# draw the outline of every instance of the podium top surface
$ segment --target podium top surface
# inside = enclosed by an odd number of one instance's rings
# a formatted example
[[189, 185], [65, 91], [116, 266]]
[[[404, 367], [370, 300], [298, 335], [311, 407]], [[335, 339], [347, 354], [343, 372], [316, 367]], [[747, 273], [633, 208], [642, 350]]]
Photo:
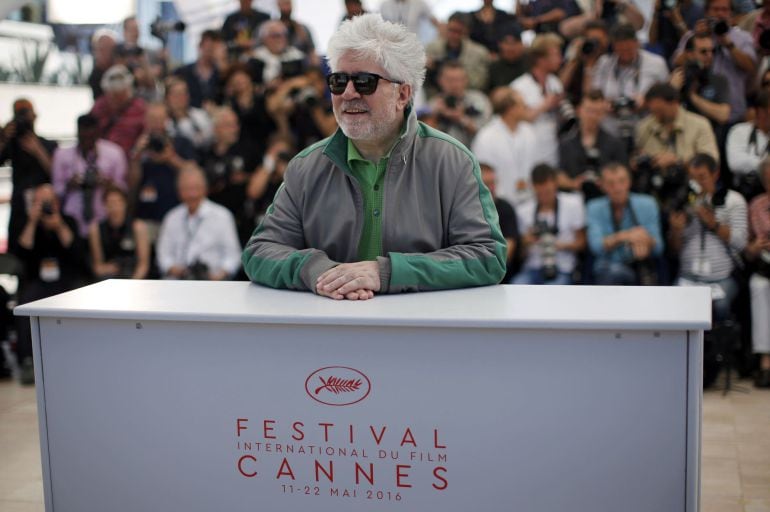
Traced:
[[109, 280], [15, 308], [16, 315], [64, 318], [112, 319], [273, 324], [400, 326], [557, 329], [692, 330], [709, 329], [711, 324], [710, 289], [705, 287], [610, 287], [588, 286], [497, 286], [448, 291], [376, 296], [370, 301], [336, 301], [306, 292], [274, 290], [246, 282]]

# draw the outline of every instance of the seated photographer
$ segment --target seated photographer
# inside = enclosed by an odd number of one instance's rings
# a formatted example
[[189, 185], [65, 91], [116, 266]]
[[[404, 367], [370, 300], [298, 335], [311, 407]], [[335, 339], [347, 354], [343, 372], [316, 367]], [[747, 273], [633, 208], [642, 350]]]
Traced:
[[730, 116], [729, 91], [729, 85], [725, 77], [713, 71], [714, 43], [710, 35], [706, 34], [696, 34], [686, 42], [685, 50], [686, 60], [684, 64], [673, 71], [669, 82], [680, 92], [685, 108], [690, 111], [708, 118], [711, 122], [717, 139], [724, 141], [725, 134], [724, 130]]
[[171, 135], [186, 137], [199, 152], [210, 146], [213, 140], [213, 130], [210, 116], [205, 110], [190, 106], [190, 97], [187, 83], [180, 78], [171, 76], [165, 80], [165, 101], [171, 122]]
[[519, 237], [518, 222], [514, 206], [504, 199], [500, 198], [496, 195], [496, 181], [495, 170], [489, 165], [482, 162], [480, 165], [482, 180], [489, 190], [492, 196], [498, 216], [502, 234], [506, 241], [506, 273], [502, 282], [507, 283], [513, 276], [517, 265], [516, 256], [519, 245]]
[[727, 136], [726, 151], [727, 164], [733, 176], [732, 187], [737, 190], [748, 200], [764, 192], [758, 171], [760, 163], [767, 157], [770, 146], [770, 89], [763, 89], [757, 95], [755, 102], [755, 117], [753, 121], [738, 123], [731, 128]]
[[258, 153], [264, 151], [266, 140], [274, 128], [274, 122], [268, 113], [265, 95], [257, 88], [252, 80], [253, 76], [249, 67], [242, 64], [233, 64], [225, 75], [225, 100], [223, 104], [230, 107], [238, 116], [240, 127], [239, 139], [242, 143], [256, 146]]
[[15, 254], [17, 239], [27, 219], [27, 210], [36, 186], [50, 182], [52, 157], [57, 145], [53, 142], [39, 136], [35, 133], [34, 124], [37, 117], [33, 105], [29, 100], [21, 98], [12, 103], [13, 117], [0, 131], [0, 165], [10, 160], [12, 187], [10, 206], [10, 218], [8, 226], [8, 247], [10, 252]]
[[449, 17], [443, 35], [426, 45], [425, 49], [427, 57], [426, 93], [434, 93], [437, 89], [437, 74], [443, 63], [450, 61], [458, 61], [465, 69], [469, 82], [469, 88], [477, 90], [485, 90], [488, 79], [488, 68], [490, 61], [489, 52], [485, 47], [473, 41], [468, 37], [469, 31], [469, 15], [461, 12], [456, 12]]
[[686, 184], [685, 165], [696, 153], [704, 153], [716, 160], [719, 156], [715, 136], [710, 124], [706, 118], [683, 109], [680, 104], [678, 91], [668, 83], [660, 83], [651, 87], [645, 96], [646, 104], [650, 114], [639, 123], [636, 134], [636, 147], [639, 154], [635, 162], [635, 179], [636, 189], [646, 193], [656, 193], [663, 204], [663, 210], [667, 209], [669, 190], [682, 182]]
[[262, 24], [259, 29], [259, 39], [260, 45], [251, 53], [251, 57], [248, 62], [256, 82], [265, 86], [268, 90], [276, 87], [278, 81], [302, 74], [306, 67], [306, 54], [289, 44], [289, 32], [280, 20], [271, 20]]
[[233, 215], [238, 226], [239, 238], [243, 243], [251, 235], [252, 221], [245, 217], [246, 189], [263, 156], [261, 151], [256, 145], [243, 142], [239, 139], [240, 127], [237, 116], [230, 108], [222, 107], [214, 111], [213, 117], [214, 125], [214, 144], [201, 157], [199, 161], [207, 180], [208, 196], [210, 200], [227, 208]]
[[513, 279], [512, 284], [537, 284], [560, 285], [572, 284], [572, 275], [576, 266], [577, 254], [583, 250], [586, 244], [584, 203], [578, 195], [558, 192], [556, 169], [547, 165], [538, 165], [533, 169], [531, 177], [535, 193], [535, 199], [527, 202], [517, 208], [518, 225], [522, 238], [522, 246], [525, 256], [522, 271]]
[[333, 134], [337, 128], [337, 123], [332, 110], [331, 102], [326, 95], [326, 77], [319, 68], [310, 68], [303, 75], [285, 80], [278, 87], [267, 99], [267, 110], [278, 129], [277, 133], [285, 137], [292, 137], [296, 142], [297, 147], [306, 147]]
[[625, 145], [618, 139], [607, 133], [600, 126], [610, 108], [600, 90], [591, 90], [584, 95], [577, 109], [578, 128], [561, 138], [559, 144], [559, 187], [564, 190], [582, 192], [586, 201], [601, 194], [594, 183], [598, 177], [598, 171], [610, 162], [616, 162], [627, 166], [628, 160]]
[[671, 247], [679, 256], [680, 263], [678, 285], [710, 285], [712, 289], [712, 302], [715, 324], [728, 319], [731, 305], [739, 290], [739, 284], [732, 275], [739, 254], [745, 247], [747, 240], [747, 213], [746, 202], [740, 194], [719, 185], [719, 167], [716, 159], [711, 155], [699, 153], [693, 157], [688, 166], [689, 179], [697, 186], [697, 194], [683, 209], [672, 211], [669, 216], [669, 242]]
[[667, 81], [669, 73], [667, 65], [661, 57], [640, 48], [635, 29], [629, 24], [615, 26], [611, 31], [612, 53], [602, 55], [596, 64], [590, 71], [590, 80], [591, 88], [600, 89], [613, 106], [613, 112], [605, 119], [604, 128], [613, 135], [625, 139], [633, 136], [633, 128], [639, 120], [639, 114], [644, 105], [644, 95], [654, 83]]
[[145, 279], [149, 273], [150, 265], [150, 242], [146, 224], [140, 220], [133, 220], [127, 215], [128, 203], [128, 197], [123, 189], [112, 187], [104, 191], [104, 202], [107, 214], [106, 219], [98, 223], [92, 223], [89, 232], [89, 246], [91, 258], [92, 271], [95, 277], [100, 279], [115, 278]]
[[746, 99], [748, 87], [757, 70], [757, 56], [752, 36], [738, 27], [732, 25], [732, 5], [731, 0], [707, 0], [705, 3], [706, 17], [697, 22], [693, 31], [688, 31], [681, 39], [673, 60], [675, 66], [681, 66], [687, 58], [685, 48], [688, 40], [695, 34], [706, 34], [711, 35], [714, 42], [715, 51], [713, 59], [713, 71], [727, 78], [730, 109], [729, 123], [735, 123], [743, 120], [747, 110], [747, 103]]
[[241, 247], [239, 243], [233, 216], [226, 208], [207, 199], [206, 178], [202, 170], [194, 164], [188, 164], [180, 170], [178, 177], [178, 193], [182, 203], [171, 210], [164, 218], [157, 243], [157, 261], [162, 277], [170, 279], [225, 280], [232, 277], [239, 271]]
[[194, 160], [196, 155], [192, 143], [184, 137], [170, 135], [168, 131], [169, 118], [166, 106], [160, 102], [148, 106], [145, 124], [146, 129], [133, 150], [130, 164], [129, 197], [133, 203], [135, 218], [143, 220], [147, 225], [151, 242], [155, 241], [161, 221], [167, 212], [179, 202], [176, 190], [176, 173], [188, 161]]
[[[51, 185], [46, 184], [36, 187], [26, 223], [17, 241], [19, 258], [25, 267], [18, 288], [19, 305], [62, 293], [86, 284], [88, 273], [84, 243], [77, 235], [77, 226], [75, 220], [62, 212], [59, 205], [59, 201]], [[21, 379], [23, 384], [34, 384], [31, 334], [29, 318], [17, 317], [16, 327], [18, 335], [17, 358], [21, 367]]]
[[530, 48], [531, 70], [517, 79], [509, 85], [520, 94], [525, 104], [525, 120], [531, 123], [536, 133], [537, 143], [535, 148], [534, 161], [555, 166], [558, 162], [558, 141], [559, 121], [565, 121], [562, 111], [564, 92], [561, 82], [555, 73], [559, 71], [562, 61], [561, 49], [563, 40], [555, 34], [544, 34], [536, 37]]
[[468, 77], [464, 68], [458, 61], [447, 61], [441, 67], [438, 78], [439, 92], [430, 103], [430, 108], [438, 116], [438, 129], [450, 135], [466, 146], [470, 146], [471, 142], [478, 131], [489, 119], [491, 115], [491, 106], [485, 94], [475, 90], [468, 90]]
[[61, 201], [63, 213], [74, 218], [77, 224], [76, 236], [86, 239], [91, 221], [102, 221], [106, 215], [103, 200], [103, 192], [107, 186], [117, 186], [125, 189], [127, 185], [127, 164], [124, 152], [117, 144], [99, 138], [100, 131], [99, 122], [92, 114], [84, 114], [77, 119], [77, 146], [58, 149], [54, 154], [52, 166], [52, 181], [54, 189]]
[[611, 163], [601, 168], [600, 185], [607, 196], [591, 200], [587, 205], [587, 235], [589, 248], [595, 259], [593, 271], [595, 283], [599, 285], [648, 285], [657, 284], [655, 277], [656, 264], [654, 258], [661, 256], [663, 250], [659, 206], [653, 197], [640, 194], [631, 194], [631, 175], [627, 166], [617, 163]]
[[750, 240], [746, 247], [745, 252], [747, 258], [752, 264], [754, 272], [750, 279], [749, 285], [751, 293], [752, 335], [753, 353], [760, 355], [760, 368], [755, 380], [755, 386], [763, 388], [770, 388], [770, 313], [770, 256], [770, 159], [764, 159], [760, 166], [762, 181], [767, 192], [757, 197], [750, 203], [749, 212]]
[[495, 169], [497, 195], [516, 207], [532, 197], [532, 188], [530, 182], [530, 175], [536, 163], [534, 150], [538, 142], [531, 124], [525, 121], [526, 107], [520, 94], [509, 87], [500, 87], [492, 92], [491, 97], [495, 116], [479, 131], [472, 144], [471, 149], [479, 161], [485, 162]]

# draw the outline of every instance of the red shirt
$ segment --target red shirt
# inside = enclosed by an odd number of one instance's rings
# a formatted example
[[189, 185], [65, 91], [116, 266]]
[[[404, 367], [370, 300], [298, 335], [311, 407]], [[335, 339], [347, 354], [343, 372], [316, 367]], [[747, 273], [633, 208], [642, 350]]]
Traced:
[[766, 193], [753, 199], [749, 208], [749, 220], [751, 239], [761, 239], [765, 240], [770, 239], [770, 193]]
[[117, 109], [113, 109], [105, 94], [95, 101], [91, 114], [99, 119], [101, 131], [100, 138], [114, 142], [122, 148], [128, 157], [131, 150], [144, 129], [144, 121], [146, 109], [146, 105], [143, 99], [134, 96], [128, 104]]

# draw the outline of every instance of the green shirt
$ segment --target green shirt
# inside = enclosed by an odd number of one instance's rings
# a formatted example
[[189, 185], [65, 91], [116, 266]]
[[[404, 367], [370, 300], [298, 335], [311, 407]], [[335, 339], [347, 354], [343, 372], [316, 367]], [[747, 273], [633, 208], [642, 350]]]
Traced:
[[383, 256], [382, 251], [382, 214], [384, 179], [387, 167], [393, 148], [375, 164], [363, 157], [350, 139], [348, 139], [347, 156], [348, 165], [353, 175], [359, 183], [363, 196], [364, 220], [362, 233], [358, 248], [358, 257], [360, 261], [374, 261], [379, 256]]

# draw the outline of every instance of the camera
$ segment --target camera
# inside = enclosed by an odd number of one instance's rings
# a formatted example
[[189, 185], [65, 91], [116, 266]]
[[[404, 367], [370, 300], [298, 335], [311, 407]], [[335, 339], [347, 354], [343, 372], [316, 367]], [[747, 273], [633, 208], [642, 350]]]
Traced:
[[41, 209], [43, 216], [50, 216], [54, 214], [54, 210], [53, 205], [51, 201], [44, 201], [41, 206]]
[[152, 152], [157, 153], [161, 153], [165, 150], [167, 143], [166, 137], [153, 134], [150, 137], [148, 141], [147, 148]]
[[759, 47], [766, 52], [770, 52], [770, 29], [764, 29], [760, 34], [758, 39]]
[[663, 168], [656, 167], [649, 155], [641, 155], [636, 160], [635, 182], [634, 187], [637, 191], [650, 194], [656, 197], [665, 211], [685, 211], [697, 194], [696, 186], [690, 183], [686, 169], [681, 165], [674, 165]]
[[207, 265], [199, 261], [194, 261], [188, 268], [184, 278], [188, 280], [209, 280], [209, 270]]
[[593, 55], [597, 50], [600, 46], [600, 42], [596, 39], [590, 38], [585, 40], [581, 48], [581, 54], [585, 57]]
[[16, 129], [15, 138], [20, 138], [32, 131], [33, 127], [32, 126], [31, 116], [32, 112], [29, 108], [24, 107], [19, 109], [16, 113], [13, 119]]
[[303, 88], [294, 88], [289, 91], [289, 96], [295, 104], [304, 103], [308, 108], [312, 108], [318, 105], [320, 100], [315, 89], [311, 87], [307, 87]]
[[568, 99], [564, 98], [559, 102], [557, 110], [558, 113], [559, 123], [558, 131], [560, 135], [570, 132], [577, 124], [577, 118], [574, 107]]
[[533, 230], [538, 239], [538, 244], [541, 250], [542, 264], [542, 271], [544, 280], [549, 281], [555, 279], [558, 274], [558, 270], [556, 258], [557, 254], [556, 245], [556, 235], [558, 231], [556, 227], [550, 227], [546, 221], [537, 221], [534, 226]]
[[151, 35], [161, 40], [165, 45], [167, 42], [168, 36], [170, 32], [183, 32], [186, 28], [186, 24], [181, 21], [170, 21], [162, 20], [159, 15], [152, 23], [150, 26], [150, 31]]
[[717, 36], [722, 36], [726, 34], [730, 31], [730, 27], [728, 23], [724, 20], [711, 20], [710, 26], [713, 33]]
[[698, 61], [688, 60], [684, 67], [684, 77], [683, 92], [686, 94], [694, 89], [696, 90], [704, 85], [708, 83], [708, 69], [702, 67]]
[[305, 71], [303, 62], [300, 60], [294, 60], [290, 61], [281, 61], [281, 77], [285, 79], [291, 78], [303, 75]]

